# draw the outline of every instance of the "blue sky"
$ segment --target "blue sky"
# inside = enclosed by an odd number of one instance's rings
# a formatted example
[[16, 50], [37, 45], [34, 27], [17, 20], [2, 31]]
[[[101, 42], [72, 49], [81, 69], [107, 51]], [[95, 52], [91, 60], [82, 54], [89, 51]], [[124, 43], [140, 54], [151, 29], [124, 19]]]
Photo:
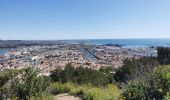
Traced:
[[103, 39], [126, 38], [170, 38], [170, 0], [0, 0], [0, 39], [12, 39], [33, 40], [38, 39], [42, 40], [59, 39]]

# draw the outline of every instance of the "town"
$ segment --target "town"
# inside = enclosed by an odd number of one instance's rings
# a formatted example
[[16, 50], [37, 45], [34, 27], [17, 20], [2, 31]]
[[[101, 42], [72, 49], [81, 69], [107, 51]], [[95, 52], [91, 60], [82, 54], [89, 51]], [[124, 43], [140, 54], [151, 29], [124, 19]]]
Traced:
[[70, 44], [58, 42], [56, 42], [50, 45], [48, 43], [44, 45], [45, 44], [37, 44], [39, 43], [32, 45], [19, 45], [15, 46], [15, 48], [6, 49], [7, 52], [5, 54], [1, 54], [0, 57], [0, 71], [2, 71], [6, 69], [19, 69], [30, 66], [36, 67], [39, 70], [45, 75], [49, 75], [51, 71], [57, 68], [63, 68], [66, 64], [70, 63], [76, 67], [81, 67], [79, 66], [91, 68], [97, 70], [102, 67], [111, 67], [118, 68], [122, 66], [125, 59], [132, 59], [132, 58], [136, 59], [140, 58], [144, 56], [157, 56], [157, 53], [155, 48], [125, 48], [120, 46], [114, 45], [104, 45], [84, 44]]

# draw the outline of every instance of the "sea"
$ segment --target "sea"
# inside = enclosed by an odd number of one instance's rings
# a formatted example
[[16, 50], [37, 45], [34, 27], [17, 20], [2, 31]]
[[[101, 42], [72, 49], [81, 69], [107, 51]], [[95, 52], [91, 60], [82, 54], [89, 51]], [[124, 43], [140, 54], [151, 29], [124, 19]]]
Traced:
[[85, 39], [83, 40], [67, 40], [67, 43], [74, 44], [80, 44], [78, 43], [89, 44], [102, 45], [111, 44], [115, 44], [115, 45], [117, 44], [123, 46], [121, 47], [130, 48], [137, 48], [150, 47], [155, 46], [153, 47], [161, 46], [166, 47], [170, 47], [170, 39]]

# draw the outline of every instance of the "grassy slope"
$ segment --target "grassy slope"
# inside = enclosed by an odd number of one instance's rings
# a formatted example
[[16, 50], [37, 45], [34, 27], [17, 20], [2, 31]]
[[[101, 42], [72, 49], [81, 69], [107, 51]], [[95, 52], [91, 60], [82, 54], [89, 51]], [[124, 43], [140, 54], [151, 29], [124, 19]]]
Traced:
[[[92, 100], [90, 99], [97, 100], [117, 100], [120, 95], [120, 91], [116, 85], [110, 84], [104, 87], [97, 87], [90, 85], [76, 85], [72, 83], [66, 83], [64, 84], [56, 83], [55, 82], [52, 87], [58, 90], [61, 93], [68, 92], [70, 93], [69, 94], [78, 96], [86, 100]], [[55, 84], [55, 87], [54, 85]], [[69, 91], [68, 90], [69, 88]], [[64, 91], [65, 90], [67, 91]]]

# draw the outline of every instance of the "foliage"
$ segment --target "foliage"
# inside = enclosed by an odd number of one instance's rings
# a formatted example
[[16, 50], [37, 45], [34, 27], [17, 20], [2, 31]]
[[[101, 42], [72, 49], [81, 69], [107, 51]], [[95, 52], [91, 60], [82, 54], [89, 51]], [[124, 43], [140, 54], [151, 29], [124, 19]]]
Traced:
[[31, 100], [55, 100], [53, 96], [54, 95], [46, 94], [48, 95], [45, 94], [41, 94], [44, 96], [40, 96], [36, 97], [38, 96], [34, 97], [34, 96], [29, 99]]
[[110, 74], [115, 72], [117, 70], [113, 67], [101, 67], [99, 70], [99, 72], [101, 72], [105, 74]]
[[62, 81], [60, 82], [64, 82], [62, 83], [70, 81], [74, 81], [74, 74], [76, 70], [71, 64], [67, 64], [65, 68], [61, 73], [61, 79]]
[[53, 81], [56, 82], [60, 82], [65, 83], [71, 81], [74, 83], [81, 84], [86, 84], [101, 85], [106, 85], [107, 83], [111, 83], [113, 81], [110, 75], [107, 75], [103, 73], [96, 70], [95, 70], [88, 68], [79, 67], [75, 69], [74, 67], [70, 65], [66, 65], [65, 69], [64, 70], [58, 69], [55, 70], [55, 72], [54, 70], [50, 76]]
[[[91, 84], [87, 85], [88, 84], [77, 85], [70, 82], [62, 84], [60, 83], [53, 83], [58, 85], [55, 85], [61, 87], [69, 88], [69, 92], [68, 93], [72, 94], [70, 95], [75, 95], [83, 99], [84, 100], [117, 100], [120, 94], [120, 91], [116, 85], [111, 84], [105, 85], [107, 86], [102, 86], [98, 87], [90, 85]], [[66, 90], [68, 90], [67, 88]]]
[[144, 83], [146, 82], [138, 81], [136, 82], [129, 82], [127, 86], [123, 89], [122, 97], [120, 98], [124, 99], [123, 98], [127, 100], [148, 100], [147, 95], [147, 89], [150, 87], [146, 84]]
[[31, 97], [32, 96], [39, 96], [45, 91], [48, 86], [50, 82], [50, 79], [47, 77], [39, 75], [39, 72], [36, 70], [32, 68], [29, 67], [21, 70], [19, 70], [19, 73], [9, 80], [5, 82], [3, 86], [1, 88], [1, 94], [5, 94], [8, 97], [17, 97], [21, 99], [27, 99]]
[[160, 47], [156, 50], [158, 51], [158, 59], [161, 65], [162, 64], [166, 64], [164, 65], [170, 64], [170, 48], [166, 47]]
[[170, 65], [165, 65], [167, 66], [163, 65], [165, 66], [156, 67], [154, 70], [154, 74], [155, 76], [153, 77], [157, 78], [158, 82], [157, 80], [157, 84], [159, 84], [159, 87], [162, 91], [165, 96], [167, 93], [170, 93]]
[[[140, 59], [125, 60], [123, 67], [117, 70], [113, 68], [108, 67], [99, 69], [100, 70], [94, 70], [89, 68], [85, 68], [81, 67], [75, 68], [70, 64], [66, 65], [65, 69], [57, 69], [53, 71], [50, 77], [39, 75], [41, 74], [35, 69], [30, 67], [19, 70], [7, 70], [0, 73], [0, 100], [4, 93], [7, 97], [14, 98], [18, 97], [18, 99], [41, 100], [51, 100], [54, 98], [46, 92], [49, 88], [50, 94], [55, 95], [61, 93], [68, 93], [71, 95], [75, 95], [80, 97], [84, 100], [115, 100], [119, 99], [128, 100], [153, 100], [151, 99], [160, 100], [169, 100], [170, 96], [170, 65], [155, 67], [155, 66], [159, 65], [156, 58], [149, 57], [149, 58], [144, 57]], [[126, 86], [121, 86], [121, 91], [117, 86], [113, 84], [114, 80], [113, 79], [113, 75], [117, 82], [127, 82]], [[50, 83], [50, 79], [51, 78], [54, 83]], [[114, 75], [113, 71], [116, 71], [115, 77]]]
[[170, 91], [169, 94], [168, 92], [166, 96], [164, 96], [164, 100], [170, 100]]
[[[3, 89], [2, 88], [5, 84], [6, 83], [17, 75], [19, 71], [11, 69], [3, 71], [0, 73], [0, 99], [2, 99], [3, 93]], [[11, 94], [15, 93], [15, 91], [11, 91], [10, 90]]]
[[118, 70], [116, 72], [114, 78], [117, 82], [125, 82], [125, 83], [129, 80], [135, 77], [140, 77], [141, 75], [141, 73], [146, 72], [146, 73], [152, 71], [152, 70], [155, 66], [159, 66], [159, 64], [157, 60], [157, 58], [151, 57], [142, 57], [144, 58], [136, 59], [127, 59], [124, 61], [124, 65]]
[[9, 69], [0, 73], [0, 87], [1, 87], [8, 81], [13, 78], [17, 75], [19, 71], [17, 70]]
[[55, 95], [61, 93], [68, 93], [70, 90], [69, 86], [68, 88], [66, 84], [56, 83], [58, 82], [51, 84], [50, 89], [51, 87], [51, 93]]
[[51, 77], [52, 81], [57, 82], [62, 82], [62, 78], [61, 80], [62, 75], [61, 72], [62, 74], [62, 69], [55, 69], [55, 70], [51, 72], [50, 79]]
[[101, 85], [107, 85], [105, 84], [109, 83], [109, 79], [106, 75], [102, 73], [97, 71], [98, 70], [91, 70], [93, 69], [79, 67], [79, 68], [76, 69], [75, 75], [75, 79], [76, 79], [75, 83], [82, 84], [86, 84]]
[[147, 78], [145, 75], [145, 79], [139, 79], [132, 81], [131, 81], [125, 86], [123, 90], [122, 97], [126, 98], [128, 100], [153, 100], [151, 99], [162, 100], [166, 95], [166, 98], [168, 98], [167, 94], [169, 94], [170, 90], [170, 66], [162, 66], [158, 67], [155, 67], [152, 73], [148, 74]]

